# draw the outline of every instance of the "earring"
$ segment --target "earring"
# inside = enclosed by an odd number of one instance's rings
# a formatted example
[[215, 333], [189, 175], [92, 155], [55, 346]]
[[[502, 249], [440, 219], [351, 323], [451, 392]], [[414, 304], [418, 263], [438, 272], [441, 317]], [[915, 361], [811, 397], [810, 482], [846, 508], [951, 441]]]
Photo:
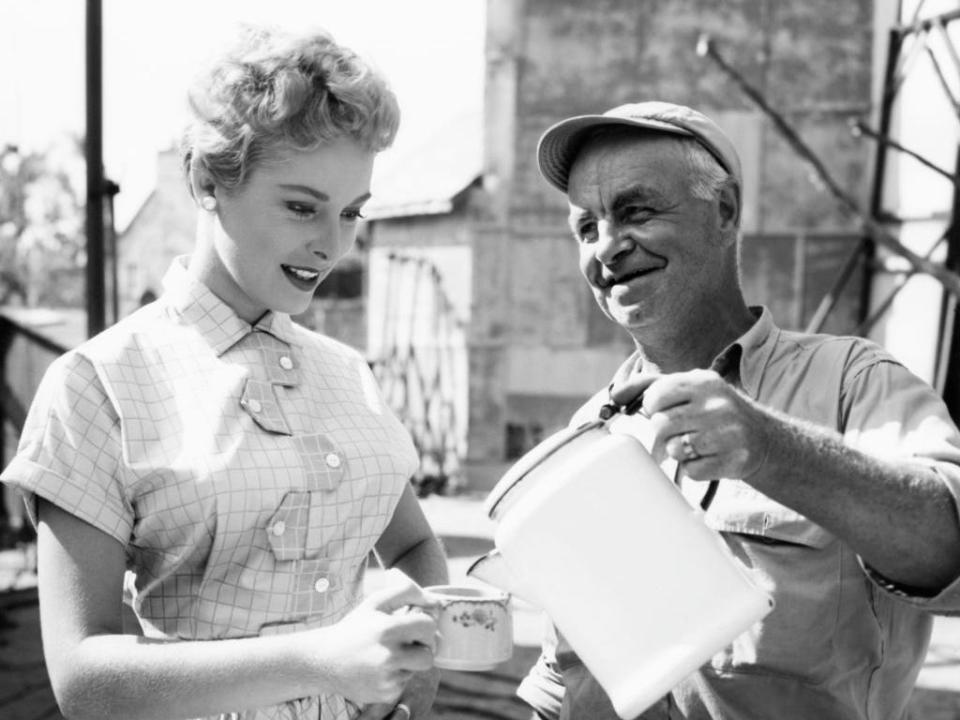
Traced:
[[204, 195], [200, 202], [201, 207], [205, 210], [211, 212], [215, 210], [217, 205], [217, 201], [215, 197], [211, 195]]

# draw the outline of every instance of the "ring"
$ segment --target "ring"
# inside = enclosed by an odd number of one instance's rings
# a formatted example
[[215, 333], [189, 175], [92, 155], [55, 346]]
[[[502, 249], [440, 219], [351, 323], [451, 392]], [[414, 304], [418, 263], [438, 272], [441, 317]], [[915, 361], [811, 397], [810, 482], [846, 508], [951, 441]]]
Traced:
[[701, 458], [700, 454], [695, 449], [691, 440], [689, 432], [686, 432], [681, 435], [680, 439], [683, 453], [683, 461], [691, 461]]
[[403, 703], [397, 703], [394, 709], [394, 712], [391, 716], [391, 718], [398, 718], [397, 711], [402, 711], [405, 715], [406, 720], [410, 720], [412, 714], [409, 706]]

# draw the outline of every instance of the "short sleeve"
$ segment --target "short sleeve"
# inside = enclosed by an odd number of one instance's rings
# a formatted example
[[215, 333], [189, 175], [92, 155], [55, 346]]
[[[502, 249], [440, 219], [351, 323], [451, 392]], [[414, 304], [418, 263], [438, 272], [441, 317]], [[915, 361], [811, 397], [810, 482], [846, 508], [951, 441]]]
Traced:
[[[844, 435], [847, 442], [861, 450], [875, 456], [913, 460], [931, 467], [951, 493], [958, 525], [960, 525], [960, 433], [951, 419], [945, 403], [930, 386], [894, 360], [881, 359], [859, 370], [846, 388], [844, 403], [845, 410]], [[860, 560], [866, 574], [877, 587], [894, 598], [934, 613], [960, 613], [960, 577], [933, 596], [889, 581]]]
[[841, 405], [841, 426], [847, 443], [871, 455], [890, 458], [894, 457], [943, 462], [960, 467], [960, 436], [943, 400], [933, 388], [891, 358], [882, 355], [867, 362], [855, 364], [850, 373], [850, 380], [844, 383]]
[[126, 499], [120, 475], [122, 452], [119, 421], [115, 410], [94, 368], [88, 360], [74, 352], [60, 357], [48, 369], [42, 380], [29, 411], [16, 455], [0, 476], [3, 482], [18, 489], [24, 496], [31, 521], [36, 524], [36, 496], [41, 497], [112, 536], [125, 545], [129, 540], [133, 523], [133, 509]]

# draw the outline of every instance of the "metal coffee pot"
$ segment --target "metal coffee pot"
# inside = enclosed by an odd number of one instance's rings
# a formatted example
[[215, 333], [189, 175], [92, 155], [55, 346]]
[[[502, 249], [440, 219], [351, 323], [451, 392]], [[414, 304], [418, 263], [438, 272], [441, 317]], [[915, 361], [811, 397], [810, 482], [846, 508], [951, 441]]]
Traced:
[[772, 609], [772, 598], [753, 584], [720, 535], [703, 524], [701, 509], [692, 506], [635, 436], [610, 430], [608, 422], [599, 420], [553, 434], [525, 455], [503, 476], [485, 500], [485, 510], [495, 522], [495, 550], [476, 561], [467, 574], [528, 600], [545, 611], [609, 696], [619, 717], [634, 718]]

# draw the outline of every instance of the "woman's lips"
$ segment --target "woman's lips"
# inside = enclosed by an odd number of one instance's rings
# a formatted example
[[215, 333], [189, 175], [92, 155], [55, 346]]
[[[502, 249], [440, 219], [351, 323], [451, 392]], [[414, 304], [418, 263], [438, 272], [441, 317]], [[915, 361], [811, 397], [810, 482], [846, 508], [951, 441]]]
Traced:
[[316, 269], [300, 266], [296, 266], [283, 264], [281, 267], [288, 280], [297, 288], [306, 291], [312, 291], [315, 287], [320, 277], [320, 272]]

